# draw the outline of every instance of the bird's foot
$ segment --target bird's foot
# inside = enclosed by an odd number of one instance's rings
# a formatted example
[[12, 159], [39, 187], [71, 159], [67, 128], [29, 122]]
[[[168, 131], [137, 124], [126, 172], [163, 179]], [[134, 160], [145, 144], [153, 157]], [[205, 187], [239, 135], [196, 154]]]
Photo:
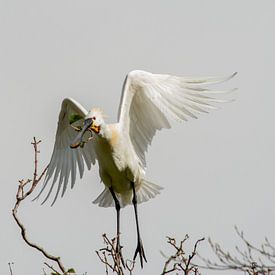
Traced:
[[133, 258], [134, 262], [138, 253], [139, 254], [140, 260], [141, 268], [143, 268], [143, 259], [146, 263], [147, 261], [144, 250], [142, 242], [140, 238], [138, 240], [137, 247]]

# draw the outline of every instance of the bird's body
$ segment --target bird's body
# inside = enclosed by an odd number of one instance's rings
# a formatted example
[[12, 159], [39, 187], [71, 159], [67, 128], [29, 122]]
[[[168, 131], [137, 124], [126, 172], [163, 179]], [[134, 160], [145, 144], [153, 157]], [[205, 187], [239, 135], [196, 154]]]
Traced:
[[[138, 191], [142, 180], [142, 174], [144, 174], [133, 151], [127, 145], [127, 140], [124, 139], [118, 123], [114, 124], [107, 124], [104, 130], [104, 136], [95, 135], [94, 145], [97, 161], [98, 159], [99, 172], [101, 179], [107, 188], [112, 187], [115, 192], [120, 195], [122, 206], [131, 203], [132, 192], [130, 183], [134, 182]], [[113, 203], [112, 197], [110, 203]]]
[[99, 204], [99, 206], [107, 207], [115, 205], [113, 199], [108, 189], [112, 187], [114, 191], [117, 195], [121, 205], [121, 207], [131, 204], [133, 195], [131, 187], [131, 182], [134, 182], [137, 193], [137, 202], [140, 203], [147, 200], [147, 199], [139, 190], [145, 187], [145, 190], [149, 185], [152, 191], [147, 193], [153, 195], [161, 190], [161, 187], [149, 182], [145, 180], [145, 170], [137, 156], [134, 149], [129, 140], [123, 133], [119, 123], [113, 124], [105, 124], [99, 135], [94, 135], [93, 145], [99, 168], [99, 175], [106, 188], [94, 202]]
[[[117, 232], [119, 237], [119, 213], [121, 207], [133, 203], [135, 211], [138, 239], [138, 244], [134, 259], [139, 253], [141, 262], [146, 260], [139, 232], [136, 204], [147, 201], [160, 193], [161, 187], [148, 181], [145, 174], [146, 166], [145, 154], [157, 130], [171, 128], [170, 121], [186, 121], [190, 118], [197, 118], [197, 114], [205, 113], [214, 108], [216, 103], [228, 102], [228, 100], [218, 99], [211, 96], [227, 93], [223, 91], [216, 91], [206, 88], [205, 85], [219, 83], [232, 78], [235, 74], [225, 78], [188, 78], [169, 75], [155, 74], [143, 71], [133, 71], [128, 74], [124, 82], [117, 123], [111, 124], [105, 124], [103, 112], [98, 107], [88, 111], [81, 105], [70, 97], [63, 100], [60, 112], [55, 144], [44, 185], [39, 195], [43, 192], [52, 177], [53, 179], [49, 192], [44, 201], [48, 199], [57, 182], [57, 188], [53, 204], [60, 193], [64, 195], [70, 180], [72, 188], [75, 184], [77, 171], [83, 176], [85, 165], [89, 170], [92, 164], [98, 163], [100, 177], [105, 186], [103, 191], [93, 202], [103, 207], [115, 206], [117, 211]], [[92, 137], [87, 137], [88, 132], [92, 133]], [[118, 241], [118, 250], [120, 251], [119, 239]], [[86, 136], [87, 141], [83, 141]]]

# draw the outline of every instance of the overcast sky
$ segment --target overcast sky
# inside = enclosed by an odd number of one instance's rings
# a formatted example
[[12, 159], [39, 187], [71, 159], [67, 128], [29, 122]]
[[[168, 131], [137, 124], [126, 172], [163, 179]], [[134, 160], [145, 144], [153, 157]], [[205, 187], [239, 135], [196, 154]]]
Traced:
[[[8, 274], [8, 262], [15, 262], [14, 275], [42, 274], [44, 258], [36, 251], [26, 246], [11, 215], [18, 179], [32, 177], [33, 152], [30, 143], [33, 136], [42, 139], [40, 163], [43, 168], [49, 161], [53, 147], [58, 115], [63, 98], [72, 97], [89, 109], [95, 106], [101, 106], [108, 116], [108, 122], [115, 122], [123, 80], [128, 72], [134, 69], [142, 69], [157, 73], [167, 73], [186, 76], [226, 76], [238, 70], [238, 76], [216, 88], [228, 89], [239, 87], [238, 92], [232, 95], [237, 101], [225, 105], [219, 110], [182, 124], [174, 124], [172, 129], [160, 132], [155, 138], [147, 156], [147, 178], [165, 188], [161, 195], [139, 207], [142, 235], [148, 261], [141, 273], [138, 266], [136, 274], [160, 274], [164, 261], [158, 250], [170, 253], [164, 237], [168, 235], [181, 239], [188, 232], [191, 246], [199, 237], [211, 237], [231, 250], [238, 241], [232, 228], [235, 224], [245, 231], [247, 238], [259, 244], [266, 235], [275, 245], [275, 168], [275, 129], [274, 125], [275, 107], [275, 33], [274, 1], [222, 1], [218, 0], [200, 1], [69, 1], [7, 1], [1, 0], [0, 5], [0, 83], [2, 123], [1, 128], [1, 164], [2, 170], [0, 210], [1, 220], [0, 249], [0, 274]], [[97, 167], [93, 167], [54, 207], [26, 201], [19, 211], [31, 239], [45, 247], [50, 253], [61, 256], [66, 267], [74, 267], [79, 273], [104, 274], [104, 269], [93, 251], [102, 247], [101, 234], [105, 232], [113, 237], [115, 233], [115, 208], [103, 209], [91, 203], [104, 188], [99, 179]], [[134, 217], [132, 206], [122, 210], [122, 241], [125, 257], [132, 257], [136, 244]], [[206, 242], [200, 245], [200, 251], [211, 258], [209, 248]]]

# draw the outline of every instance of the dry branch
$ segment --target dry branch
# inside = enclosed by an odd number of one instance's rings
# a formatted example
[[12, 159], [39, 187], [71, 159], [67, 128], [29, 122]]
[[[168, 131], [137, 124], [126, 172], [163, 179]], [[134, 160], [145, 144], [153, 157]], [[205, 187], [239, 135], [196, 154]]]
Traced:
[[124, 261], [121, 250], [122, 250], [122, 246], [119, 252], [116, 248], [117, 247], [116, 243], [117, 243], [118, 238], [116, 237], [110, 240], [107, 236], [108, 235], [104, 234], [102, 235], [105, 246], [102, 248], [96, 251], [96, 253], [101, 262], [104, 264], [105, 268], [105, 274], [108, 275], [110, 270], [111, 271], [115, 274], [120, 275], [125, 275], [127, 274], [132, 275], [135, 266], [135, 262], [130, 260], [128, 260]]
[[11, 262], [8, 263], [10, 274], [11, 275], [13, 275], [12, 265], [14, 265], [14, 263], [13, 262], [9, 263]]
[[199, 256], [203, 261], [205, 265], [200, 268], [204, 268], [214, 270], [231, 270], [242, 271], [250, 275], [269, 275], [273, 271], [275, 271], [275, 248], [266, 237], [265, 240], [258, 248], [245, 238], [244, 233], [235, 226], [235, 231], [237, 235], [242, 242], [244, 248], [240, 248], [240, 246], [235, 246], [235, 255], [223, 249], [218, 243], [214, 243], [209, 237], [208, 241], [212, 250], [218, 259], [218, 262], [202, 257], [200, 254]]
[[[21, 236], [27, 245], [39, 251], [48, 259], [55, 262], [58, 266], [62, 274], [67, 274], [66, 269], [61, 261], [60, 257], [54, 256], [49, 253], [42, 247], [30, 241], [26, 233], [26, 229], [24, 225], [20, 220], [17, 213], [20, 205], [21, 205], [22, 201], [26, 199], [30, 195], [31, 195], [34, 190], [45, 174], [47, 170], [48, 166], [46, 166], [39, 176], [38, 173], [38, 155], [40, 152], [38, 146], [41, 142], [41, 140], [37, 141], [34, 136], [32, 144], [34, 149], [34, 169], [33, 178], [25, 180], [20, 180], [16, 196], [16, 201], [14, 206], [12, 210], [12, 214], [17, 224], [20, 228], [21, 232]], [[26, 191], [27, 186], [30, 188]], [[59, 271], [55, 273], [60, 274]]]
[[165, 253], [162, 253], [167, 259], [164, 265], [161, 275], [164, 275], [169, 273], [176, 272], [178, 273], [175, 274], [180, 274], [178, 272], [182, 272], [180, 273], [186, 275], [194, 274], [197, 275], [201, 274], [199, 272], [198, 266], [192, 262], [197, 253], [197, 247], [199, 243], [200, 242], [204, 240], [204, 238], [197, 240], [193, 248], [193, 251], [187, 256], [185, 252], [184, 247], [185, 242], [190, 238], [187, 234], [184, 239], [179, 242], [181, 243], [177, 244], [177, 242], [174, 238], [168, 237], [167, 238], [167, 243], [171, 245], [175, 251], [175, 253], [168, 257], [163, 254]]

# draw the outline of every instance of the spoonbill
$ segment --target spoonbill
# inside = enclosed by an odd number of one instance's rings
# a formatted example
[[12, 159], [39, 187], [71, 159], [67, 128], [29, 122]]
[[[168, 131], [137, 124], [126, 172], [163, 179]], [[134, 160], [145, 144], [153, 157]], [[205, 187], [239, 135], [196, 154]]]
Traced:
[[216, 103], [223, 103], [231, 100], [219, 99], [214, 96], [228, 92], [211, 90], [205, 85], [219, 83], [231, 79], [236, 73], [224, 78], [215, 77], [199, 78], [182, 77], [164, 74], [154, 74], [136, 69], [127, 75], [124, 81], [118, 115], [118, 122], [113, 124], [106, 124], [104, 120], [104, 112], [98, 108], [94, 108], [88, 111], [79, 103], [71, 98], [64, 98], [61, 107], [53, 152], [42, 189], [37, 197], [43, 192], [52, 178], [51, 185], [43, 203], [48, 199], [56, 184], [56, 193], [52, 203], [53, 205], [60, 193], [63, 198], [70, 180], [71, 189], [75, 184], [78, 171], [82, 179], [85, 167], [90, 170], [92, 165], [98, 163], [100, 177], [105, 186], [104, 190], [93, 202], [101, 207], [108, 207], [115, 206], [117, 217], [117, 244], [116, 249], [120, 254], [121, 248], [119, 239], [120, 231], [120, 208], [132, 203], [134, 208], [137, 236], [137, 245], [133, 259], [139, 254], [141, 267], [143, 267], [143, 260], [147, 262], [140, 234], [138, 218], [137, 204], [147, 201], [160, 193], [161, 187], [147, 180], [145, 176], [146, 164], [145, 154], [156, 132], [164, 128], [170, 128], [170, 121], [185, 121], [189, 118], [197, 118], [197, 115], [216, 108]]

